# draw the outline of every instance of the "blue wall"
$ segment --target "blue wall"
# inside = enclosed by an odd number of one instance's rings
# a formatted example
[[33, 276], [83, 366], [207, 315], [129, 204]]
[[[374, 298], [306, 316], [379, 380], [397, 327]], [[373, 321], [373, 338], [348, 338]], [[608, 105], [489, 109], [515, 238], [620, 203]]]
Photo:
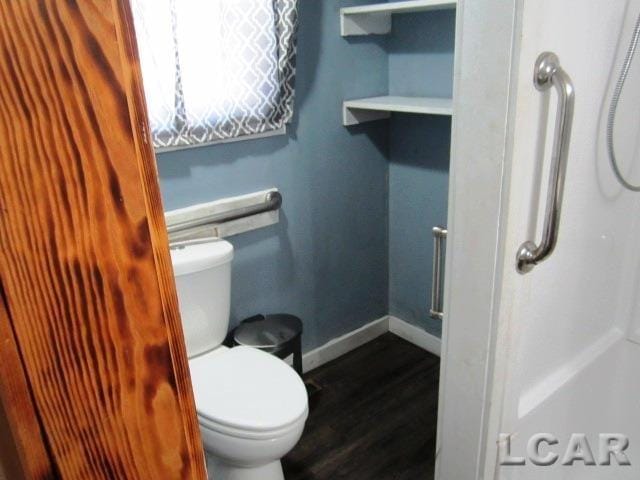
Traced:
[[447, 225], [447, 213], [449, 141], [451, 125], [449, 117], [415, 116], [404, 115], [395, 117], [391, 122], [391, 145], [389, 175], [389, 308], [390, 314], [421, 327], [439, 337], [441, 333], [441, 321], [429, 318], [431, 286], [433, 244], [431, 228], [436, 225]]
[[304, 347], [305, 351], [390, 313], [438, 334], [440, 325], [428, 318], [431, 263], [431, 226], [446, 223], [446, 209], [450, 119], [442, 117], [398, 115], [388, 121], [381, 121], [345, 128], [341, 122], [341, 103], [345, 99], [388, 94], [451, 96], [454, 13], [434, 12], [394, 17], [393, 35], [342, 38], [339, 33], [339, 7], [367, 3], [371, 0], [301, 0], [296, 89], [296, 113], [287, 135], [159, 154], [158, 161], [165, 208], [169, 210], [275, 186], [281, 190], [284, 200], [280, 224], [229, 238], [237, 250], [233, 266], [232, 324], [255, 313], [283, 311], [300, 315], [305, 322]]
[[[441, 321], [429, 318], [432, 263], [432, 225], [446, 225], [451, 117], [412, 115], [394, 115], [390, 121], [389, 184], [389, 308], [391, 314], [425, 329], [431, 333], [441, 336]], [[453, 73], [453, 58], [455, 38], [455, 12], [447, 10], [410, 15], [398, 15], [393, 18], [393, 30], [386, 47], [389, 54], [389, 93], [395, 95], [443, 97], [452, 97]]]
[[347, 129], [341, 125], [341, 105], [344, 98], [385, 94], [388, 88], [387, 55], [379, 41], [357, 41], [350, 44], [339, 35], [339, 7], [366, 1], [301, 0], [296, 89], [296, 114], [288, 135], [159, 154], [158, 162], [165, 209], [172, 209], [234, 195], [247, 193], [275, 186], [281, 190], [284, 200], [280, 224], [229, 238], [237, 250], [233, 268], [232, 323], [259, 312], [287, 312], [299, 315], [305, 321], [304, 346], [306, 351], [388, 313], [387, 171], [388, 125], [384, 121]]

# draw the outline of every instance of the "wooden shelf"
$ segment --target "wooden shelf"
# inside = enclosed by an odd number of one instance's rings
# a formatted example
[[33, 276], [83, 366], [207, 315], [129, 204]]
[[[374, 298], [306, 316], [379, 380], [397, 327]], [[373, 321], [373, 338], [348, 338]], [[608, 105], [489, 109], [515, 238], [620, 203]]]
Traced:
[[348, 126], [375, 120], [389, 118], [392, 112], [409, 113], [429, 115], [440, 115], [451, 116], [453, 112], [452, 99], [446, 98], [410, 97], [392, 96], [383, 96], [345, 101], [343, 104], [343, 125]]
[[391, 18], [392, 14], [396, 14], [416, 12], [421, 12], [456, 8], [457, 0], [411, 0], [409, 1], [397, 1], [386, 3], [344, 8], [340, 9], [341, 27], [341, 36], [348, 36], [378, 34], [386, 34], [391, 32], [392, 23]]

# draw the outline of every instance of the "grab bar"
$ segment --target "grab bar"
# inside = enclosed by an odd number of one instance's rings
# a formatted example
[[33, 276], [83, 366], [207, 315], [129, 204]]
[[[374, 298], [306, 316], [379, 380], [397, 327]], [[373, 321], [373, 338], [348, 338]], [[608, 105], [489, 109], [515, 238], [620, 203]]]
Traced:
[[430, 317], [443, 320], [443, 297], [442, 293], [443, 285], [443, 265], [445, 257], [445, 251], [443, 247], [447, 236], [448, 231], [443, 227], [437, 226], [432, 228], [433, 237], [434, 239], [432, 281], [431, 300]]
[[523, 274], [532, 270], [534, 266], [546, 259], [554, 251], [557, 241], [568, 155], [574, 108], [574, 89], [571, 79], [561, 67], [557, 56], [550, 52], [543, 52], [536, 61], [534, 72], [534, 85], [540, 91], [544, 91], [554, 86], [558, 94], [558, 104], [549, 180], [545, 218], [542, 237], [540, 245], [536, 245], [533, 241], [527, 241], [522, 244], [517, 252], [516, 263], [517, 272]]
[[239, 208], [202, 217], [171, 225], [167, 229], [169, 234], [174, 233], [209, 224], [227, 222], [280, 209], [282, 202], [282, 195], [276, 191], [271, 191], [266, 194], [263, 203]]

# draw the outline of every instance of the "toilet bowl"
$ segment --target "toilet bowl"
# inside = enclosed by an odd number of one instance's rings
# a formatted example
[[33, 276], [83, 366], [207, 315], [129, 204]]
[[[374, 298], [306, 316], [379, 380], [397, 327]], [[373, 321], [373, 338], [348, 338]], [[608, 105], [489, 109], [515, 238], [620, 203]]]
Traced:
[[238, 347], [231, 349], [220, 347], [214, 351], [190, 360], [190, 366], [199, 421], [209, 466], [216, 480], [258, 480], [280, 480], [284, 478], [279, 460], [293, 448], [301, 436], [308, 413], [306, 389], [296, 373], [279, 359], [261, 351], [248, 347]]
[[284, 480], [280, 459], [294, 447], [302, 434], [308, 414], [308, 398], [303, 382], [294, 370], [278, 358], [250, 347], [227, 348], [221, 345], [227, 333], [230, 307], [230, 264], [233, 257], [233, 247], [226, 241], [218, 240], [181, 247], [171, 251], [197, 412], [210, 475], [217, 480]]

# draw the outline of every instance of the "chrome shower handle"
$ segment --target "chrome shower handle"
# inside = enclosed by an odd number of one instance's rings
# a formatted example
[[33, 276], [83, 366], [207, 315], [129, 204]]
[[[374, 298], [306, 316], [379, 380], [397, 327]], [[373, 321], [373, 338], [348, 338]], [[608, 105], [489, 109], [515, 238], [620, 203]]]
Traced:
[[543, 52], [536, 61], [534, 72], [534, 85], [540, 91], [544, 91], [554, 86], [558, 95], [558, 104], [553, 145], [546, 206], [545, 219], [541, 241], [538, 246], [532, 241], [526, 241], [520, 247], [517, 253], [517, 262], [516, 266], [519, 273], [526, 273], [532, 270], [534, 266], [546, 259], [553, 251], [557, 242], [565, 178], [574, 109], [574, 88], [571, 80], [567, 73], [560, 67], [559, 59], [553, 52]]

